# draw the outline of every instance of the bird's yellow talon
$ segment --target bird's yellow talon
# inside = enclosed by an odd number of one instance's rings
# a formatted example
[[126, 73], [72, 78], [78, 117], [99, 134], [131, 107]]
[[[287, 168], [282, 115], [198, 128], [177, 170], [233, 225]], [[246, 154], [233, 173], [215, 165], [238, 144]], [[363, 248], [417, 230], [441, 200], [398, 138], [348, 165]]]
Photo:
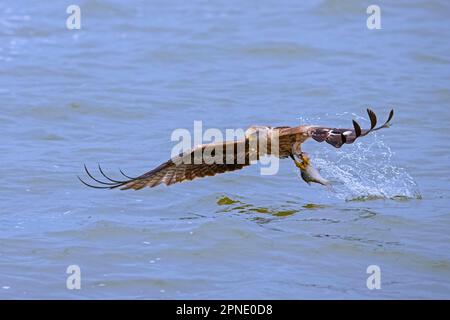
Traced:
[[301, 162], [300, 161], [296, 161], [293, 157], [294, 162], [296, 166], [297, 167], [302, 170], [306, 170], [306, 169], [310, 164], [309, 158], [304, 154], [303, 153], [299, 155]]
[[307, 165], [307, 164], [304, 163], [306, 162], [301, 162], [295, 161], [295, 165], [299, 168], [303, 170], [305, 170]]

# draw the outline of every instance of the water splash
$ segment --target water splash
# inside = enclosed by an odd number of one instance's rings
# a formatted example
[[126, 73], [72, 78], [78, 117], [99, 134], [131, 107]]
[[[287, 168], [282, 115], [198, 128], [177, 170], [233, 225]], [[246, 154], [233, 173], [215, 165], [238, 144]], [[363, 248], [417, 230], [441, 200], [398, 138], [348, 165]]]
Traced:
[[372, 134], [372, 141], [357, 142], [350, 148], [346, 148], [337, 152], [328, 148], [320, 151], [316, 151], [313, 155], [313, 164], [319, 168], [321, 175], [332, 182], [330, 189], [331, 194], [336, 197], [348, 201], [362, 201], [376, 199], [420, 199], [421, 197], [417, 184], [411, 176], [402, 168], [395, 165], [393, 159], [393, 152], [376, 134]]

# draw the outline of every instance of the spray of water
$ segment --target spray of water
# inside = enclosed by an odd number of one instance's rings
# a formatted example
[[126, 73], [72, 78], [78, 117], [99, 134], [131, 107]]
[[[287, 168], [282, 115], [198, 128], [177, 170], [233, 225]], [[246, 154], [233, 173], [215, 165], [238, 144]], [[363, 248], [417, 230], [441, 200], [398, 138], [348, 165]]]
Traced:
[[357, 142], [350, 148], [335, 150], [326, 149], [313, 153], [313, 163], [320, 171], [321, 175], [333, 183], [329, 189], [332, 196], [349, 201], [356, 200], [385, 199], [399, 199], [422, 198], [417, 185], [413, 178], [402, 168], [394, 165], [393, 157], [393, 153], [389, 147], [374, 133], [371, 139], [367, 139], [363, 142]]

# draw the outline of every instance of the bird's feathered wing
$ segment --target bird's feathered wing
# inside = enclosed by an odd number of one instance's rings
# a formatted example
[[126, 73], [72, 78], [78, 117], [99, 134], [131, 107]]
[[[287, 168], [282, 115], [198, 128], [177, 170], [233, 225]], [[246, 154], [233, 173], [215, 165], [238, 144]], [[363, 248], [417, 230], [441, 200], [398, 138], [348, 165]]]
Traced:
[[[235, 171], [251, 164], [249, 154], [249, 145], [247, 139], [236, 141], [228, 141], [215, 144], [209, 144], [201, 145], [191, 150], [169, 160], [152, 170], [140, 176], [133, 178], [126, 176], [129, 179], [125, 181], [120, 181], [112, 179], [105, 175], [99, 166], [99, 172], [109, 181], [107, 182], [96, 179], [85, 167], [86, 172], [90, 178], [97, 182], [103, 184], [100, 186], [96, 186], [88, 184], [80, 179], [82, 183], [88, 186], [96, 188], [106, 188], [110, 189], [119, 188], [123, 190], [130, 189], [138, 190], [147, 187], [154, 187], [162, 183], [169, 185], [187, 180], [191, 180], [202, 177], [211, 176], [221, 173]], [[206, 163], [202, 156], [206, 148], [214, 157], [214, 152], [216, 145], [218, 150], [222, 150], [223, 161], [217, 161], [217, 163]], [[196, 154], [200, 155], [198, 162], [196, 162]], [[227, 154], [227, 150], [232, 150], [228, 153]]]
[[339, 149], [343, 144], [351, 144], [358, 138], [366, 135], [373, 131], [389, 127], [391, 119], [393, 118], [394, 112], [392, 109], [390, 112], [388, 118], [384, 124], [376, 128], [377, 118], [375, 114], [371, 109], [366, 109], [371, 123], [370, 129], [361, 129], [360, 125], [353, 119], [353, 129], [332, 128], [316, 126], [312, 126], [308, 128], [307, 132], [308, 136], [312, 138], [318, 142], [326, 142]]

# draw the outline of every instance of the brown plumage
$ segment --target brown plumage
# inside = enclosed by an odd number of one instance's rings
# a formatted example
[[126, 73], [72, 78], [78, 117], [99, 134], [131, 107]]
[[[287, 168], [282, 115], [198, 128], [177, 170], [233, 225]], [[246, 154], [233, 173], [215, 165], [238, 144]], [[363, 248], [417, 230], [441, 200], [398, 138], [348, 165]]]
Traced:
[[[301, 145], [305, 140], [312, 138], [320, 143], [324, 141], [339, 149], [344, 144], [351, 144], [358, 138], [364, 136], [373, 131], [388, 127], [394, 113], [392, 109], [386, 122], [381, 127], [376, 127], [377, 121], [376, 114], [372, 110], [366, 109], [372, 126], [368, 129], [362, 129], [357, 122], [353, 120], [353, 129], [332, 128], [317, 126], [278, 127], [263, 127], [259, 126], [251, 127], [246, 131], [245, 138], [241, 140], [201, 145], [191, 150], [169, 160], [152, 170], [144, 174], [134, 178], [127, 176], [120, 171], [128, 180], [120, 181], [108, 178], [99, 165], [99, 171], [108, 182], [98, 180], [85, 168], [87, 175], [101, 185], [91, 185], [79, 178], [81, 182], [89, 187], [107, 189], [119, 188], [123, 190], [130, 189], [138, 190], [147, 186], [154, 187], [162, 183], [168, 185], [205, 176], [211, 176], [221, 173], [239, 170], [265, 155], [272, 155], [282, 158], [297, 156], [301, 154]], [[204, 154], [211, 155], [211, 157], [203, 157]], [[263, 147], [259, 147], [259, 141]], [[278, 148], [275, 142], [278, 141]]]

